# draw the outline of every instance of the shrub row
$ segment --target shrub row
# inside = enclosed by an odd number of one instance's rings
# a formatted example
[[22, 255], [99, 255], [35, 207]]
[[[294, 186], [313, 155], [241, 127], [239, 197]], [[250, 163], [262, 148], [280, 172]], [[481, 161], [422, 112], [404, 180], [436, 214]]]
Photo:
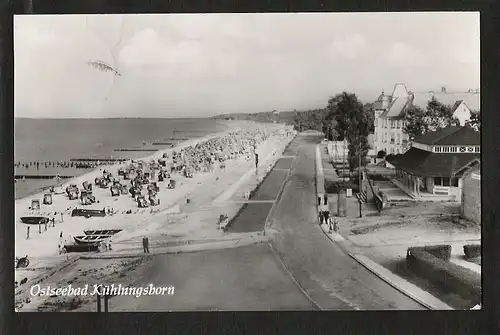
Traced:
[[451, 257], [451, 252], [452, 248], [451, 245], [428, 245], [430, 246], [414, 247], [409, 249], [417, 250], [421, 250], [425, 252], [429, 253], [434, 256], [443, 260], [448, 261]]
[[[456, 292], [465, 299], [469, 300], [474, 304], [481, 303], [481, 275], [435, 256], [422, 248], [408, 248], [407, 263], [412, 271], [451, 292]], [[430, 249], [434, 251], [437, 249]]]
[[473, 258], [480, 257], [481, 255], [481, 245], [479, 244], [477, 245], [464, 245], [463, 248], [466, 258]]

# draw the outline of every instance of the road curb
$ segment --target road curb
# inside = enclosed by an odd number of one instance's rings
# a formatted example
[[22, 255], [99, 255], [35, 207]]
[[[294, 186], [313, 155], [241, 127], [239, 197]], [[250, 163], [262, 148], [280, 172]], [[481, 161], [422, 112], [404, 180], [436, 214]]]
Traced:
[[166, 247], [160, 248], [148, 254], [142, 253], [142, 248], [134, 249], [126, 249], [129, 250], [136, 250], [140, 252], [134, 252], [119, 254], [105, 254], [81, 256], [80, 259], [88, 260], [95, 259], [110, 259], [131, 258], [135, 258], [149, 256], [156, 256], [160, 255], [184, 253], [199, 252], [213, 250], [220, 250], [241, 247], [265, 242], [269, 242], [269, 238], [262, 236], [257, 238], [242, 239], [223, 241], [227, 243], [221, 244], [224, 242], [194, 244], [179, 246]]
[[[359, 254], [355, 254], [349, 253], [349, 256], [355, 260], [367, 269], [378, 277], [383, 280], [396, 289], [420, 304], [425, 307], [431, 310], [454, 310], [453, 308], [442, 302], [438, 299], [434, 297], [429, 293], [412, 284], [401, 278], [395, 275], [388, 276], [387, 274], [385, 275], [378, 270], [377, 267], [383, 267], [373, 261], [369, 260], [366, 256]], [[411, 292], [410, 290], [404, 288], [403, 285], [397, 283], [397, 281], [401, 281], [406, 285], [411, 287], [415, 291], [420, 292], [420, 294], [427, 295], [429, 299], [424, 299]], [[384, 268], [387, 272], [391, 272], [390, 271]], [[393, 276], [397, 278], [389, 278]], [[428, 301], [430, 300], [434, 300], [434, 302]]]
[[272, 243], [269, 243], [269, 247], [276, 258], [281, 265], [284, 270], [289, 276], [293, 282], [299, 289], [310, 302], [319, 310], [323, 310], [305, 291], [299, 284], [290, 271], [281, 259], [272, 245]]

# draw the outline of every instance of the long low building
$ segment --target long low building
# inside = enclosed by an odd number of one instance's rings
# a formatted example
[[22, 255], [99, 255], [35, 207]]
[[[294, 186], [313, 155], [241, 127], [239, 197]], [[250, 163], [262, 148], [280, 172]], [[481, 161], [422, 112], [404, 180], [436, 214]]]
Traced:
[[388, 157], [388, 161], [396, 168], [396, 179], [395, 184], [411, 195], [417, 197], [448, 196], [450, 200], [460, 201], [462, 196], [463, 176], [469, 169], [474, 168], [480, 164], [480, 133], [471, 128], [452, 126], [438, 131], [430, 132], [415, 139], [410, 149], [404, 154]]

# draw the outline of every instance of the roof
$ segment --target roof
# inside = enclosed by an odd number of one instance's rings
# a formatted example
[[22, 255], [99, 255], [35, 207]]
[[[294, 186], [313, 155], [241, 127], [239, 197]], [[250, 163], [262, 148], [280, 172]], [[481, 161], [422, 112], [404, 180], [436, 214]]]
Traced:
[[414, 99], [413, 104], [425, 109], [429, 100], [434, 96], [437, 100], [446, 105], [454, 105], [458, 101], [463, 101], [469, 108], [472, 111], [480, 110], [480, 92], [465, 92], [455, 93], [451, 92], [447, 93], [443, 92], [419, 92], [414, 94]]
[[466, 126], [462, 127], [456, 126], [451, 126], [435, 131], [429, 132], [414, 139], [414, 142], [423, 144], [428, 145], [480, 145], [480, 133], [471, 128]]
[[480, 159], [480, 155], [476, 153], [471, 153], [439, 154], [422, 150], [412, 147], [408, 151], [401, 155], [394, 158], [390, 163], [396, 167], [409, 173], [414, 175], [431, 177], [450, 176], [455, 174], [473, 162]]
[[458, 100], [458, 102], [457, 100], [451, 108], [452, 113], [454, 113], [458, 107], [462, 104], [463, 100]]

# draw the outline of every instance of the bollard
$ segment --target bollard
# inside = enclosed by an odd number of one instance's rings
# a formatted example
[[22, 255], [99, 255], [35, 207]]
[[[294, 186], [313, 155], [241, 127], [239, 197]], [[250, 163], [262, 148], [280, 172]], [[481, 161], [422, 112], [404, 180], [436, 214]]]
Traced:
[[347, 206], [346, 199], [346, 194], [344, 190], [341, 190], [338, 194], [338, 198], [337, 205], [338, 203], [337, 215], [340, 217], [345, 217], [346, 215], [346, 204]]

